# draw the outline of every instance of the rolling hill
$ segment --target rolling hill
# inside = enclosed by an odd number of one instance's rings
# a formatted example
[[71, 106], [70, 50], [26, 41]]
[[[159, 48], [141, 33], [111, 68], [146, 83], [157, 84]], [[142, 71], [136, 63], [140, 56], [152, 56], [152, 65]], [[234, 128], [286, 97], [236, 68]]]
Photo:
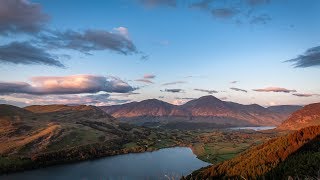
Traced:
[[256, 104], [248, 105], [244, 105], [232, 102], [223, 101], [213, 96], [205, 96], [192, 100], [180, 106], [174, 105], [155, 99], [146, 100], [139, 102], [133, 102], [121, 105], [99, 107], [104, 111], [121, 120], [124, 120], [128, 122], [138, 123], [155, 122], [165, 122], [165, 123], [178, 121], [183, 122], [200, 122], [211, 123], [235, 126], [247, 126], [252, 125], [256, 126], [265, 125], [267, 126], [278, 125], [287, 118], [288, 114], [296, 107], [286, 106], [282, 107], [283, 111], [278, 108], [265, 108]]
[[[99, 108], [92, 106], [87, 106], [83, 105], [77, 106], [57, 105], [31, 106], [23, 108], [7, 105], [0, 105], [0, 154], [3, 155], [22, 154], [27, 155], [36, 154], [59, 149], [61, 148], [74, 147], [86, 144], [103, 142], [116, 139], [123, 139], [123, 137], [135, 136], [131, 130], [136, 130], [133, 126], [122, 123], [118, 121], [113, 117], [103, 111]], [[138, 128], [136, 131], [140, 131]]]
[[316, 104], [312, 104], [308, 105], [301, 109], [295, 112], [277, 128], [280, 130], [297, 130], [306, 127], [314, 125], [320, 125], [320, 103], [314, 103]]

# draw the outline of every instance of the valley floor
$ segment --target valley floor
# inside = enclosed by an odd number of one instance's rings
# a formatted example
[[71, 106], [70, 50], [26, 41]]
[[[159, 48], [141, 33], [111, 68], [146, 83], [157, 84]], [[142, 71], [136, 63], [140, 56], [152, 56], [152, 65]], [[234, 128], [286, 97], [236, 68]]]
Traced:
[[[102, 138], [102, 135], [95, 131], [90, 132], [90, 128], [85, 131], [82, 128], [73, 130], [71, 134], [65, 136], [59, 141], [52, 142], [42, 150], [32, 153], [32, 149], [26, 145], [22, 147], [15, 147], [8, 153], [3, 153], [0, 159], [0, 173], [6, 173], [48, 166], [58, 164], [68, 163], [91, 159], [108, 156], [130, 153], [136, 153], [156, 150], [169, 147], [180, 146], [190, 147], [199, 159], [214, 164], [232, 158], [236, 155], [255, 145], [266, 141], [274, 137], [278, 136], [278, 133], [270, 131], [261, 132], [250, 130], [233, 131], [231, 130], [203, 130], [199, 131], [173, 130], [154, 128], [130, 127], [125, 127], [132, 133], [126, 133], [119, 135], [120, 137], [112, 139]], [[5, 143], [0, 145], [5, 149]], [[24, 137], [24, 139], [30, 139], [30, 137]]]

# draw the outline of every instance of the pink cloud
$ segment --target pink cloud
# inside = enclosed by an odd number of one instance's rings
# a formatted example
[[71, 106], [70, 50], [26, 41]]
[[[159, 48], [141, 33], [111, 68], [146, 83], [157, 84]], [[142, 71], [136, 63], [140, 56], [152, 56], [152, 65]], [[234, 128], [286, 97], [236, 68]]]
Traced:
[[92, 75], [72, 75], [70, 76], [44, 76], [34, 77], [31, 79], [32, 83], [31, 84], [23, 82], [0, 82], [0, 93], [5, 94], [21, 93], [28, 94], [40, 95], [53, 94], [74, 94], [87, 93], [108, 92], [128, 93], [136, 89], [132, 87], [127, 83], [116, 77], [108, 77]]
[[253, 91], [262, 92], [282, 92], [284, 93], [297, 92], [296, 90], [292, 90], [284, 88], [278, 87], [266, 87], [268, 88], [257, 89], [253, 89]]
[[154, 79], [156, 76], [152, 74], [146, 74], [142, 77], [145, 79]]

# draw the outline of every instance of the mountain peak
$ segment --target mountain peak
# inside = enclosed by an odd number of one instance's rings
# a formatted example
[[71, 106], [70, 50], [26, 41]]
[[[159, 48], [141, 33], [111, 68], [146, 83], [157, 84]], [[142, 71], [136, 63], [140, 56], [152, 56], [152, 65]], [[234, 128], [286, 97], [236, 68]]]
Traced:
[[217, 97], [210, 95], [206, 95], [208, 96], [203, 96], [197, 99], [200, 100], [210, 100], [213, 101], [211, 100], [218, 101], [222, 101], [220, 99], [216, 98]]

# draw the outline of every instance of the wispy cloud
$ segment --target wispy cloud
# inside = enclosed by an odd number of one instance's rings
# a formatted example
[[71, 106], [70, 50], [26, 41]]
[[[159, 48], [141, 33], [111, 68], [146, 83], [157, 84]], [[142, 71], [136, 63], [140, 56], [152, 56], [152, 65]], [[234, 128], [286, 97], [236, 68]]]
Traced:
[[144, 5], [144, 6], [149, 7], [163, 6], [176, 7], [177, 5], [177, 1], [175, 0], [140, 0], [138, 1]]
[[109, 50], [115, 52], [126, 55], [133, 54], [142, 54], [137, 49], [133, 42], [127, 37], [128, 32], [127, 28], [125, 31], [121, 26], [121, 30], [118, 28], [118, 33], [115, 33], [104, 30], [93, 29], [89, 29], [84, 31], [75, 31], [71, 30], [63, 31], [48, 31], [37, 36], [37, 44], [52, 49], [52, 48], [57, 49], [67, 49], [76, 50], [89, 55], [91, 51], [105, 50]]
[[320, 46], [319, 46], [308, 49], [305, 53], [304, 51], [304, 54], [300, 55], [297, 57], [296, 58], [285, 61], [285, 62], [289, 62], [293, 63], [293, 66], [297, 68], [303, 68], [315, 66], [320, 66]]
[[234, 87], [232, 87], [229, 89], [236, 91], [244, 92], [247, 93], [249, 91], [246, 90]]
[[11, 96], [18, 100], [14, 101], [9, 101], [4, 98], [0, 98], [0, 100], [6, 101], [11, 104], [15, 104], [19, 105], [20, 104], [25, 106], [30, 105], [38, 104], [42, 105], [49, 104], [79, 104], [94, 105], [98, 106], [109, 105], [120, 104], [125, 103], [131, 101], [127, 99], [121, 99], [111, 98], [109, 94], [102, 94], [80, 95], [45, 95], [41, 96], [26, 94], [15, 94]]
[[13, 42], [11, 43], [6, 45], [0, 46], [0, 63], [21, 64], [31, 64], [46, 65], [60, 67], [65, 67], [58, 59], [60, 58], [45, 51], [47, 50], [37, 47], [36, 47], [27, 42]]
[[151, 80], [147, 79], [137, 79], [134, 81], [141, 82], [150, 84], [154, 84], [153, 83]]
[[265, 87], [267, 88], [257, 89], [253, 89], [253, 91], [262, 92], [281, 92], [286, 93], [297, 92], [296, 90], [292, 90], [284, 88], [278, 87]]
[[180, 84], [184, 84], [188, 82], [184, 81], [173, 81], [175, 82], [170, 82], [162, 84], [164, 86], [173, 85]]
[[182, 97], [177, 97], [174, 99], [187, 100], [193, 100], [197, 98], [184, 97], [180, 98]]
[[29, 2], [28, 0], [0, 0], [0, 33], [8, 34], [15, 33], [36, 33], [42, 30], [43, 26], [48, 22], [49, 16], [42, 11], [42, 7], [38, 4]]
[[210, 10], [211, 7], [210, 6], [213, 1], [214, 0], [202, 0], [198, 2], [194, 2], [189, 5], [190, 8], [202, 10]]
[[203, 92], [210, 94], [217, 93], [219, 92], [214, 90], [201, 89], [197, 89], [197, 88], [193, 90]]
[[182, 89], [166, 89], [164, 90], [160, 90], [163, 92], [167, 92], [176, 93], [180, 93], [185, 91]]
[[32, 77], [32, 84], [24, 82], [0, 82], [0, 94], [13, 94], [20, 93], [37, 95], [60, 94], [74, 94], [87, 93], [108, 92], [112, 92], [125, 93], [130, 92], [136, 90], [127, 83], [116, 77], [109, 77], [90, 75], [74, 75], [70, 76], [48, 76]]
[[309, 97], [316, 96], [320, 96], [320, 94], [314, 94], [300, 93], [296, 93], [292, 94], [292, 95], [300, 97]]
[[235, 15], [239, 13], [239, 10], [238, 10], [234, 8], [229, 7], [227, 8], [219, 8], [213, 9], [212, 8], [211, 13], [214, 17], [221, 18], [225, 19], [234, 17]]
[[153, 79], [156, 77], [156, 76], [152, 74], [146, 74], [142, 77], [144, 78], [137, 79], [134, 81], [141, 82], [151, 84], [155, 83], [154, 82], [150, 80]]
[[184, 98], [176, 97], [175, 99], [170, 102], [171, 103], [175, 105], [180, 105], [184, 104], [189, 101], [192, 100], [196, 99], [195, 98], [183, 97]]
[[142, 77], [145, 79], [154, 79], [156, 76], [157, 75], [151, 74], [146, 74]]

